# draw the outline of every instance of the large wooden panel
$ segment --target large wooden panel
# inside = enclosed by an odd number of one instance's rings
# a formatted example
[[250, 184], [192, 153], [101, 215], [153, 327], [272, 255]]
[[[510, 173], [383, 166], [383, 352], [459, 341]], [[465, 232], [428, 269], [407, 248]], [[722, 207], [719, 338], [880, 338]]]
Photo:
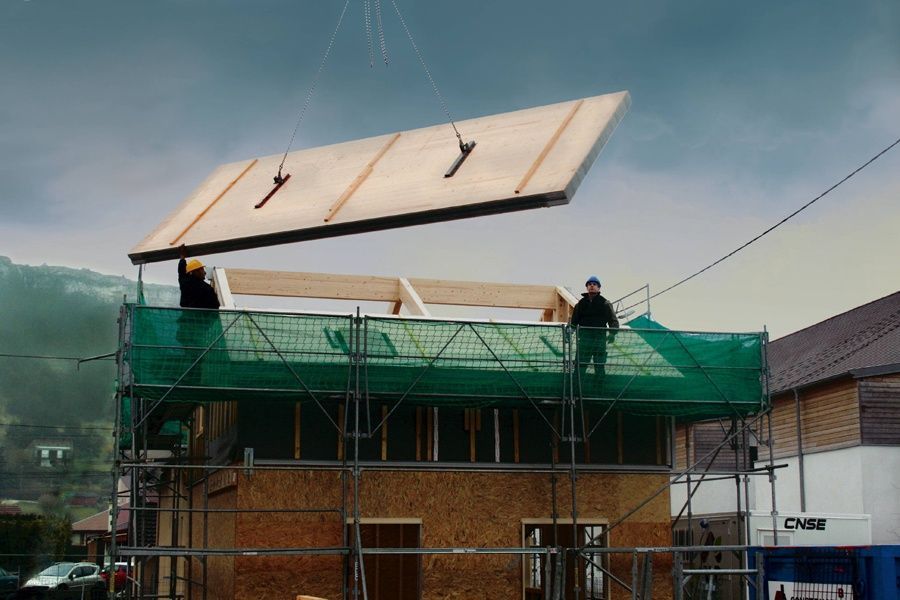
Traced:
[[447, 124], [289, 153], [283, 171], [292, 177], [261, 207], [255, 208], [272, 190], [281, 154], [223, 165], [215, 170], [189, 197], [128, 255], [135, 264], [178, 258], [178, 246], [185, 243], [193, 254], [227, 251], [568, 203], [630, 103], [627, 91], [479, 118], [457, 123], [466, 140], [478, 143], [454, 177], [443, 176], [459, 153], [455, 137]]

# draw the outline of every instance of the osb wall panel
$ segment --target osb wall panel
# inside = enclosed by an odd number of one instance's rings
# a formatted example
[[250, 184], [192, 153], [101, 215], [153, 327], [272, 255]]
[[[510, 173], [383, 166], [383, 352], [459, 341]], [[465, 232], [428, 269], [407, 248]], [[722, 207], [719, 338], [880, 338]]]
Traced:
[[[856, 381], [851, 378], [799, 390], [802, 441], [804, 452], [819, 451], [855, 445], [860, 443], [860, 415]], [[780, 395], [773, 400], [772, 427], [775, 446], [775, 457], [796, 456], [798, 448], [796, 402], [792, 392]], [[764, 446], [759, 449], [760, 460], [766, 459], [768, 454]], [[762, 430], [765, 438], [767, 430], [763, 421]]]
[[[204, 525], [206, 529], [206, 548], [232, 548], [236, 546], [235, 527], [235, 513], [222, 513], [212, 512], [206, 513], [206, 522], [204, 522], [204, 513], [195, 512], [190, 514], [193, 521], [191, 536], [193, 548], [204, 548]], [[234, 594], [234, 556], [211, 556], [206, 558], [206, 584], [210, 598], [232, 598]], [[237, 500], [237, 490], [232, 488], [209, 495], [208, 507], [212, 509], [235, 508]], [[198, 584], [202, 582], [203, 569], [202, 562], [197, 558], [193, 558], [192, 576], [194, 584], [193, 589], [194, 597], [202, 597], [202, 588]], [[192, 486], [193, 508], [204, 508], [202, 484]]]
[[[420, 519], [423, 547], [490, 547], [522, 545], [522, 519], [551, 518], [551, 487], [549, 475], [521, 473], [364, 472], [361, 482], [361, 517]], [[294, 557], [236, 557], [234, 597], [240, 599], [267, 597], [292, 598], [296, 593], [339, 599], [341, 590], [342, 562], [340, 557], [302, 556]], [[515, 598], [521, 597], [521, 557], [499, 555], [456, 556], [434, 555], [422, 557], [423, 599], [492, 597]], [[240, 508], [282, 508], [339, 507], [341, 500], [340, 475], [325, 471], [291, 472], [258, 471], [247, 477], [242, 474], [238, 483], [238, 501]], [[236, 519], [235, 541], [238, 546], [259, 547], [341, 546], [342, 525], [336, 513], [240, 514]], [[577, 492], [580, 519], [616, 520], [666, 482], [667, 474], [584, 474], [578, 475]], [[664, 492], [611, 534], [612, 545], [660, 546], [669, 544], [669, 496]], [[557, 481], [559, 516], [568, 517], [571, 504], [571, 484], [563, 471]], [[657, 560], [655, 585], [658, 597], [672, 595], [665, 559]], [[630, 581], [630, 555], [612, 560], [615, 575]]]
[[[299, 547], [335, 547], [343, 545], [343, 527], [340, 514], [334, 510], [341, 508], [341, 478], [339, 473], [324, 471], [257, 471], [248, 477], [241, 473], [238, 485], [238, 502], [240, 508], [309, 509], [313, 508], [332, 509], [329, 512], [279, 513], [240, 513], [236, 520], [238, 545], [242, 547], [278, 548]], [[341, 556], [310, 556], [253, 557], [238, 557], [235, 561], [235, 598], [248, 600], [260, 598], [293, 598], [300, 594], [329, 598], [340, 598], [342, 585], [343, 560]]]

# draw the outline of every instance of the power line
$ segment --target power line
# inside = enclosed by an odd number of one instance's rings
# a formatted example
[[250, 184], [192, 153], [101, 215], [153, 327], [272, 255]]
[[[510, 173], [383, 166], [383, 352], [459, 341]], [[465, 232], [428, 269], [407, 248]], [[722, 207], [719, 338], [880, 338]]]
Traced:
[[[85, 357], [60, 356], [50, 355], [18, 354], [14, 353], [0, 353], [0, 357], [7, 358], [32, 359], [47, 360], [74, 361], [79, 362], [86, 361]], [[91, 360], [114, 360], [114, 356], [107, 357], [105, 356], [101, 358], [94, 358]]]
[[41, 425], [31, 424], [9, 423], [0, 423], [0, 426], [7, 427], [33, 428], [40, 429], [72, 429], [84, 431], [113, 431], [112, 427], [75, 426], [57, 425]]
[[847, 181], [900, 143], [899, 138], [829, 188], [772, 226], [739, 247], [691, 275], [682, 279], [659, 292], [653, 294], [643, 301], [631, 305], [621, 310], [627, 310], [659, 296], [687, 282], [736, 254], [786, 222], [822, 198]]

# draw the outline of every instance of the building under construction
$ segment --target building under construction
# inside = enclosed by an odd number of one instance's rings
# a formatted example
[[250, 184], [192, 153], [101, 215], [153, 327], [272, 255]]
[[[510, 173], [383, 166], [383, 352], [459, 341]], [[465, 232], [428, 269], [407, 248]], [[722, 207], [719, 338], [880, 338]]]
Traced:
[[[213, 276], [224, 309], [213, 311], [126, 305], [121, 310], [117, 433], [122, 444], [115, 472], [131, 481], [117, 510], [128, 511], [128, 540], [110, 549], [117, 560], [135, 561], [135, 596], [174, 598], [526, 598], [666, 598], [681, 591], [682, 553], [648, 551], [672, 546], [669, 498], [675, 424], [717, 417], [733, 422], [735, 435], [768, 407], [765, 386], [765, 335], [668, 331], [643, 315], [622, 329], [590, 331], [566, 326], [574, 297], [557, 287], [221, 270]], [[233, 294], [355, 298], [389, 302], [389, 315], [319, 314], [234, 309]], [[536, 308], [541, 322], [440, 321], [427, 315], [429, 303]]]

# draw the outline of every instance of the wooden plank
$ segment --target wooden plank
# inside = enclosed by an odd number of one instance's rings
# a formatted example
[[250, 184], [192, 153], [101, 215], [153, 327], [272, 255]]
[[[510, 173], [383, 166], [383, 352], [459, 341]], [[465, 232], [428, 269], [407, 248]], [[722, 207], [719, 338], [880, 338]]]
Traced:
[[294, 459], [301, 459], [301, 402], [295, 402], [294, 419], [294, 450], [293, 455]]
[[[557, 310], [559, 297], [557, 286], [466, 281], [422, 278], [398, 278], [375, 276], [227, 268], [227, 281], [232, 295], [250, 295], [296, 297], [402, 302], [402, 290], [406, 286], [407, 303], [428, 315], [427, 304]], [[418, 302], [411, 302], [417, 296]]]
[[466, 409], [466, 415], [468, 419], [469, 446], [470, 462], [477, 462], [477, 453], [476, 442], [477, 430], [475, 414], [476, 409]]
[[433, 410], [429, 407], [425, 409], [426, 413], [426, 461], [434, 461], [433, 450], [434, 423], [433, 414]]
[[344, 456], [344, 430], [343, 426], [344, 422], [344, 412], [345, 408], [344, 403], [339, 403], [338, 408], [338, 418], [337, 422], [339, 429], [337, 439], [338, 446], [337, 447], [337, 460], [343, 460]]
[[515, 193], [519, 194], [528, 184], [547, 156], [556, 144], [565, 130], [570, 124], [576, 113], [583, 104], [585, 100], [578, 100], [574, 105], [539, 154], [515, 189]]
[[388, 413], [388, 409], [387, 405], [382, 405], [381, 416], [382, 420], [381, 435], [381, 461], [387, 461], [388, 441], [388, 421], [387, 417]]
[[350, 275], [274, 271], [229, 268], [227, 271], [231, 294], [247, 295], [297, 297], [382, 301], [394, 302], [399, 301], [398, 282], [396, 278]]
[[513, 434], [514, 456], [514, 463], [520, 463], [520, 425], [518, 409], [513, 409], [512, 413], [513, 417]]
[[[459, 129], [479, 144], [454, 177], [443, 177], [447, 167], [458, 154], [458, 146], [444, 124], [409, 131], [292, 152], [285, 159], [284, 170], [292, 175], [291, 182], [278, 191], [278, 203], [269, 203], [264, 211], [253, 208], [272, 188], [272, 179], [283, 156], [279, 153], [255, 159], [254, 168], [247, 170], [248, 160], [220, 166], [180, 205], [128, 254], [135, 264], [178, 258], [177, 243], [185, 243], [194, 255], [243, 249], [564, 204], [569, 202], [631, 102], [626, 91], [457, 122]], [[393, 139], [390, 150], [382, 154], [375, 165], [371, 159]]]
[[324, 219], [325, 223], [331, 221], [339, 210], [340, 210], [350, 197], [362, 184], [369, 176], [378, 162], [397, 140], [402, 134], [396, 133], [379, 151], [351, 184], [329, 209]]
[[417, 292], [407, 279], [400, 277], [398, 283], [399, 297], [400, 301], [410, 314], [416, 316], [431, 316], [424, 304], [421, 298]]
[[422, 407], [415, 407], [415, 451], [416, 461], [421, 461], [422, 459], [421, 445], [422, 431]]
[[234, 299], [230, 289], [227, 274], [224, 268], [213, 268], [212, 275], [213, 286], [218, 297], [221, 309], [235, 309]]
[[485, 306], [511, 308], [542, 309], [556, 307], [556, 286], [462, 281], [416, 278], [409, 278], [409, 282], [416, 290], [424, 303], [429, 304], [467, 306]]
[[220, 193], [187, 224], [184, 228], [169, 244], [175, 246], [181, 241], [191, 228], [199, 222], [219, 200], [235, 186], [241, 178], [242, 178], [258, 163], [258, 159], [253, 159]]

